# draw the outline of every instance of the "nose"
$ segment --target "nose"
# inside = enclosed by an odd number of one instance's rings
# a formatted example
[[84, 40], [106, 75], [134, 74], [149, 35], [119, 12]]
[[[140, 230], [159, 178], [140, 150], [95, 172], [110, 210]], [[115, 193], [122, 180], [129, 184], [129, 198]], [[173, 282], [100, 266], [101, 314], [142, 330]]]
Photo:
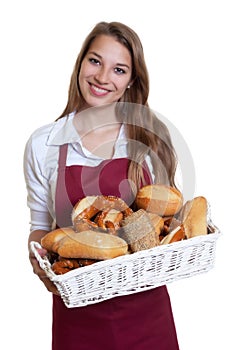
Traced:
[[100, 66], [98, 71], [96, 75], [95, 73], [95, 78], [97, 82], [103, 85], [103, 84], [107, 84], [109, 81], [109, 74], [108, 69], [102, 66]]

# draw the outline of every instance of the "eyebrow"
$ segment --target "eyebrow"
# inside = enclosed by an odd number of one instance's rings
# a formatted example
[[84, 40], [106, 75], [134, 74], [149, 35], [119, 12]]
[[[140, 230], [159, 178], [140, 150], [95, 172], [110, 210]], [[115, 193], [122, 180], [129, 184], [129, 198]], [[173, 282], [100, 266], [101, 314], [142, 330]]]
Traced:
[[[102, 56], [97, 53], [93, 51], [89, 51], [91, 52], [88, 52], [88, 54], [93, 54], [99, 58], [100, 59], [102, 59]], [[122, 63], [116, 63], [117, 66], [125, 67], [129, 69], [131, 68], [126, 64]]]

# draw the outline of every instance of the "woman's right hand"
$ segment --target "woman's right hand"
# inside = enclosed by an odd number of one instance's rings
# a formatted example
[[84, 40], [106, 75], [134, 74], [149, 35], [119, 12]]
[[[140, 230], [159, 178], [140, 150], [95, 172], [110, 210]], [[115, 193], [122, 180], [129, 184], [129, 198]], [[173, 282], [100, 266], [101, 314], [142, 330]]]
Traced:
[[[30, 249], [29, 252], [29, 256], [30, 262], [33, 268], [33, 271], [39, 278], [43, 283], [49, 292], [54, 293], [52, 294], [60, 295], [56, 287], [52, 281], [48, 278], [44, 270], [40, 267], [39, 263], [34, 254]], [[46, 231], [40, 230], [36, 230], [31, 233], [29, 237], [29, 243], [32, 241], [36, 241], [40, 243], [41, 242], [41, 238], [48, 232]], [[47, 250], [43, 249], [37, 249], [40, 256], [42, 257], [46, 255], [47, 254]]]
[[[40, 266], [38, 261], [32, 252], [30, 252], [29, 257], [31, 263], [33, 268], [33, 271], [39, 278], [44, 284], [48, 291], [53, 293], [54, 294], [59, 295], [59, 293], [56, 287], [52, 281], [48, 278], [45, 272]], [[46, 255], [47, 251], [44, 249], [37, 249], [40, 256], [42, 257]]]

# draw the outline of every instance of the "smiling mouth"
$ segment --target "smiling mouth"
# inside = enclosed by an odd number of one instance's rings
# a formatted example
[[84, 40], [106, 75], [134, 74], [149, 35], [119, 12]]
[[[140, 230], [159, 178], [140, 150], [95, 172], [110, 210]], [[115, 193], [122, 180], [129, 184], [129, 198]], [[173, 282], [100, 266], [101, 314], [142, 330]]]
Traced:
[[102, 96], [107, 94], [111, 91], [110, 90], [104, 89], [97, 86], [93, 84], [89, 83], [91, 92], [95, 95], [100, 96]]

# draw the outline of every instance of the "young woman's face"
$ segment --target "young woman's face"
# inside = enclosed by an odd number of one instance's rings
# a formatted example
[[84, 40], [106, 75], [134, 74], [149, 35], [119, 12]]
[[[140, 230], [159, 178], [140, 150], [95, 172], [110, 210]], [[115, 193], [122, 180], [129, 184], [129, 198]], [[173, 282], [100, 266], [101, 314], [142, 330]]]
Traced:
[[82, 95], [85, 100], [87, 105], [92, 107], [115, 102], [119, 100], [127, 88], [131, 80], [132, 68], [131, 56], [127, 48], [120, 43], [113, 37], [105, 35], [99, 35], [92, 43], [87, 53], [82, 62], [79, 77], [79, 83]]

